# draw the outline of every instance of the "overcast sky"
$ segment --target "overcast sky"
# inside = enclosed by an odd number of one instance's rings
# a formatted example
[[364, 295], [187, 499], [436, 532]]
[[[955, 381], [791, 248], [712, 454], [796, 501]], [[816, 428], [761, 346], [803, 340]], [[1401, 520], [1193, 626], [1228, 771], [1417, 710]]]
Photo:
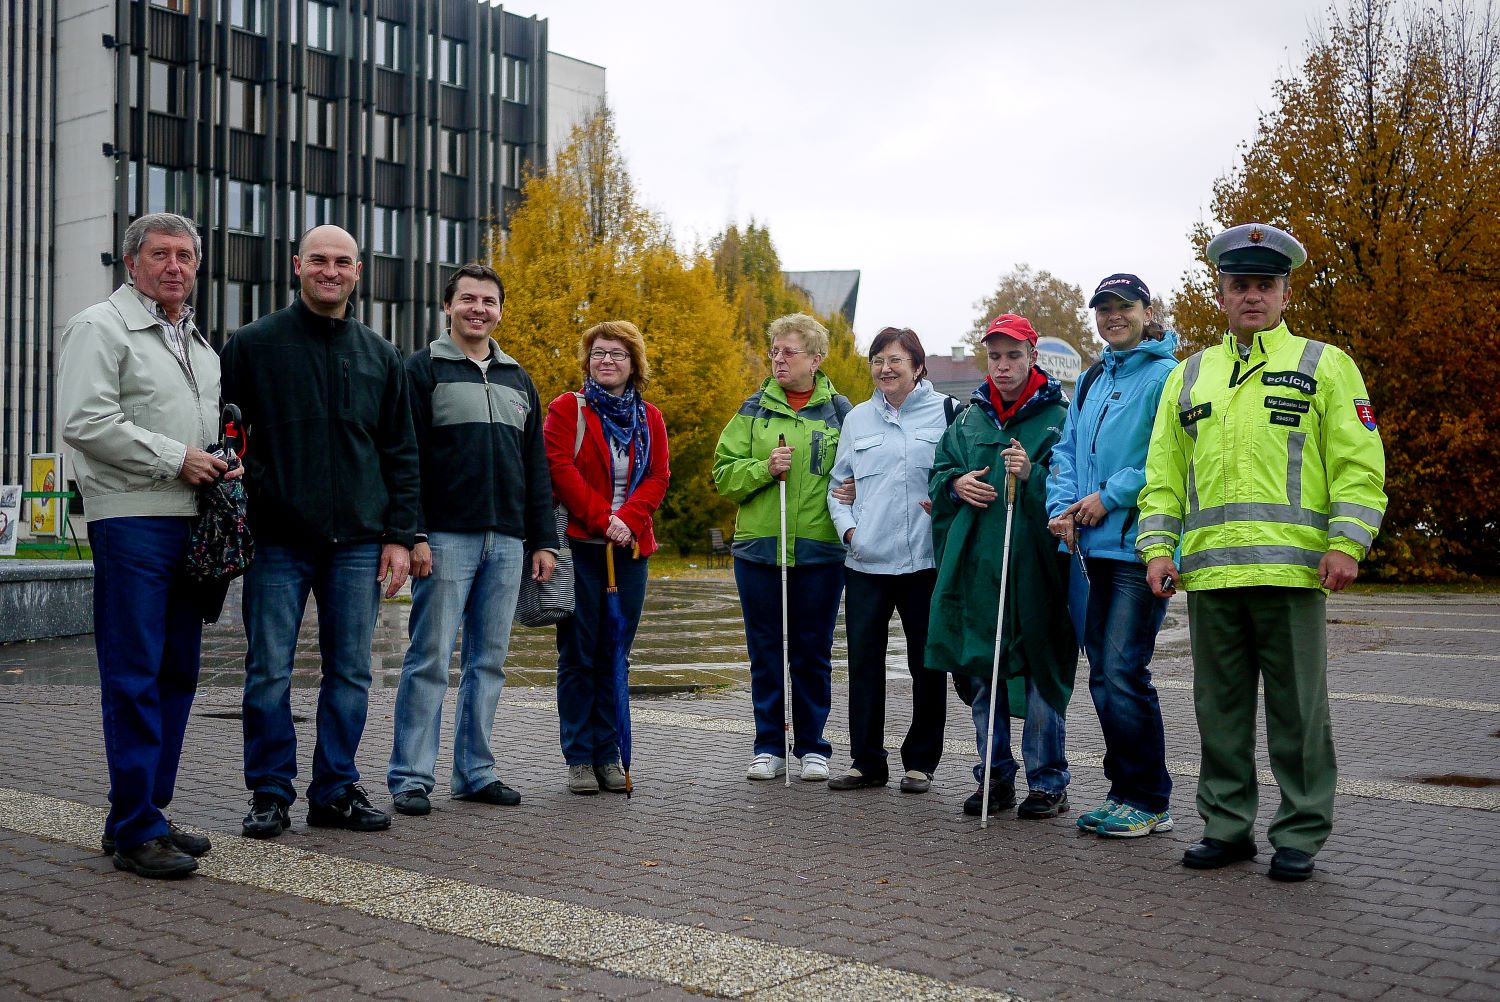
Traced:
[[1023, 261], [1091, 291], [1111, 271], [1135, 271], [1161, 296], [1169, 298], [1194, 260], [1187, 230], [1207, 214], [1214, 180], [1231, 169], [1271, 101], [1274, 81], [1300, 65], [1307, 41], [1327, 17], [1323, 0], [1263, 0], [1251, 6], [1194, 0], [1013, 2], [888, 2], [884, 0], [751, 0], [726, 4], [706, 0], [517, 0], [507, 10], [549, 18], [550, 49], [603, 66], [625, 154], [643, 202], [669, 220], [680, 242], [707, 241], [730, 221], [767, 223], [788, 270], [859, 269], [861, 278], [856, 328], [862, 346], [883, 325], [911, 326], [933, 352], [957, 342], [1002, 273]]

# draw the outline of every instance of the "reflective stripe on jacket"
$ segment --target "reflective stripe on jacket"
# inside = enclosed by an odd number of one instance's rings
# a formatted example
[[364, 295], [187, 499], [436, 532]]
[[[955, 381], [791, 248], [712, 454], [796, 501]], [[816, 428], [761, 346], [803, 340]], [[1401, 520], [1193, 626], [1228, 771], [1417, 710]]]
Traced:
[[1168, 377], [1157, 412], [1147, 464], [1137, 548], [1142, 560], [1171, 555], [1180, 540], [1182, 583], [1190, 589], [1272, 585], [1318, 588], [1317, 566], [1328, 549], [1337, 549], [1361, 560], [1378, 531], [1386, 505], [1384, 452], [1363, 380], [1353, 361], [1340, 348], [1292, 335], [1283, 323], [1254, 337], [1248, 358], [1241, 359], [1234, 336], [1189, 358]]

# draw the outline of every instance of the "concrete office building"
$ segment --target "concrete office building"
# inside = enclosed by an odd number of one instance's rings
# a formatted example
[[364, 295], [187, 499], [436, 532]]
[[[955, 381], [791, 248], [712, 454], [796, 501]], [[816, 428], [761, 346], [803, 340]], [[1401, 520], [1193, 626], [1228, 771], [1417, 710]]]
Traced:
[[[176, 210], [201, 222], [205, 252], [194, 299], [199, 325], [216, 345], [244, 323], [287, 303], [294, 289], [290, 263], [297, 237], [311, 225], [333, 221], [357, 234], [365, 265], [355, 302], [356, 314], [407, 352], [425, 343], [441, 329], [440, 294], [453, 267], [484, 254], [489, 231], [518, 203], [527, 163], [546, 164], [550, 139], [603, 99], [603, 68], [547, 53], [547, 22], [477, 0], [6, 0], [0, 47], [8, 69], [0, 98], [0, 293], [5, 325], [0, 368], [0, 482], [22, 482], [28, 452], [59, 451], [53, 390], [57, 337], [71, 314], [106, 297], [127, 275], [117, 255], [127, 223], [145, 211]], [[561, 122], [549, 115], [553, 63], [564, 79]]]

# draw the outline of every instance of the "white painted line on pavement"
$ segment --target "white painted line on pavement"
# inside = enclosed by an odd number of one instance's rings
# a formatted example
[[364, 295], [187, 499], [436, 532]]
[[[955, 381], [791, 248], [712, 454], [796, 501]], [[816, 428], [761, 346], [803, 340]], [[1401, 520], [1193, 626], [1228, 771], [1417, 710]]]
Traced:
[[[1395, 705], [1404, 705], [1492, 713], [1500, 713], [1500, 703], [1486, 702], [1433, 697], [1423, 697], [1394, 694], [1329, 691], [1329, 699]], [[1156, 678], [1152, 682], [1159, 689], [1167, 689], [1191, 691], [1193, 684], [1190, 680]]]
[[1500, 661], [1500, 655], [1478, 654], [1465, 652], [1439, 653], [1383, 649], [1373, 649], [1337, 655], [1341, 658], [1357, 656], [1378, 655], [1405, 658], [1413, 658], [1439, 660], [1469, 660]]
[[1420, 626], [1402, 625], [1396, 625], [1372, 622], [1341, 620], [1343, 621], [1333, 621], [1328, 625], [1349, 626], [1355, 626], [1394, 631], [1406, 631], [1433, 632], [1449, 634], [1456, 633], [1476, 633], [1495, 634], [1500, 633], [1500, 629], [1494, 628]]
[[[592, 968], [679, 986], [695, 994], [758, 1001], [811, 998], [852, 1002], [873, 998], [930, 1002], [1025, 1002], [1018, 997], [810, 950], [500, 890], [488, 887], [217, 832], [202, 832], [213, 837], [214, 850], [200, 860], [199, 876], [294, 896]], [[29, 792], [0, 787], [0, 827], [97, 851], [106, 813], [102, 809]]]
[[[1500, 812], [1500, 791], [1354, 779], [1339, 779], [1336, 794], [1411, 803]], [[710, 732], [754, 735], [754, 720], [708, 717], [636, 706], [631, 712], [632, 724], [647, 723]], [[1173, 776], [1199, 776], [1199, 762], [1182, 760], [1166, 763]], [[534, 700], [507, 700], [501, 706], [557, 711], [555, 702]], [[1070, 765], [1103, 769], [1103, 757], [1069, 754]], [[959, 755], [974, 755], [973, 745], [969, 741], [945, 740], [944, 751]], [[825, 739], [847, 746], [850, 739], [847, 732], [827, 727], [824, 732]], [[1269, 770], [1259, 770], [1258, 783], [1267, 786], [1276, 786], [1275, 778]]]

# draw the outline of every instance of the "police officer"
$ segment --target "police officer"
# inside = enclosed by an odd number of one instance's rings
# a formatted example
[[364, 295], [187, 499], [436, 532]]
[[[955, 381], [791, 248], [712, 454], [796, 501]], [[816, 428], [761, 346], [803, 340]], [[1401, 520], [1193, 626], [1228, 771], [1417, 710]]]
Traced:
[[[1154, 593], [1164, 597], [1180, 585], [1187, 591], [1201, 760], [1196, 806], [1205, 823], [1204, 839], [1184, 852], [1184, 866], [1206, 870], [1253, 858], [1257, 794], [1254, 751], [1257, 684], [1264, 681], [1269, 758], [1282, 798], [1267, 835], [1275, 851], [1268, 874], [1273, 880], [1304, 881], [1331, 829], [1336, 770], [1326, 685], [1326, 595], [1350, 584], [1381, 523], [1386, 504], [1384, 452], [1364, 382], [1354, 362], [1339, 348], [1293, 335], [1281, 319], [1291, 297], [1288, 274], [1306, 261], [1306, 251], [1290, 234], [1260, 222], [1226, 229], [1209, 243], [1206, 254], [1218, 269], [1217, 301], [1229, 324], [1223, 343], [1200, 351], [1174, 370], [1165, 384], [1150, 443], [1137, 546]], [[1180, 543], [1180, 569], [1172, 558]]]

